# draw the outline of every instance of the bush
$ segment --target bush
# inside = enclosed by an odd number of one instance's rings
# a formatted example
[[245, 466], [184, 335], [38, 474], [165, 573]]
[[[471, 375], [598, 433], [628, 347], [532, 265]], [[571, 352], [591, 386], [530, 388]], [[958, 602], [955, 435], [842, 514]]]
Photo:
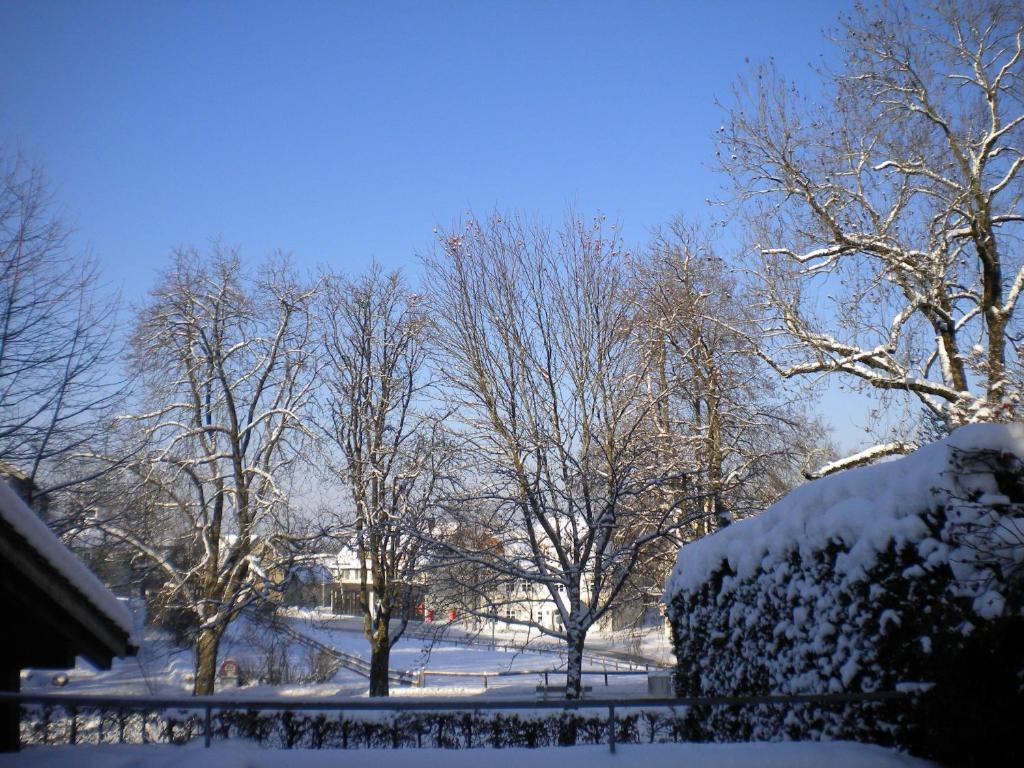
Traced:
[[[378, 719], [365, 719], [357, 715], [233, 710], [213, 713], [212, 723], [214, 739], [241, 739], [271, 748], [424, 748], [527, 747], [607, 743], [607, 715], [564, 711], [540, 716], [496, 713], [485, 715], [461, 712], [403, 713]], [[116, 719], [128, 720], [120, 730], [127, 742], [139, 743], [146, 740], [180, 744], [203, 736], [203, 717], [200, 713], [174, 712], [147, 712], [143, 717], [80, 707], [76, 716], [77, 740], [81, 743], [99, 743], [101, 721], [107, 723], [103, 741], [110, 742], [120, 738]], [[621, 743], [688, 741], [694, 735], [677, 712], [657, 710], [616, 717], [616, 740]], [[68, 743], [70, 713], [42, 707], [25, 709], [22, 722], [22, 739], [25, 744]]]
[[669, 605], [677, 664], [676, 689], [683, 696], [866, 692], [915, 687], [923, 691], [910, 702], [867, 703], [833, 708], [820, 706], [723, 708], [689, 712], [688, 727], [713, 740], [848, 739], [901, 747], [923, 756], [959, 764], [982, 763], [991, 756], [1024, 758], [1015, 730], [1024, 699], [1024, 605], [1019, 542], [1007, 542], [1008, 532], [1024, 531], [1024, 468], [1019, 458], [1002, 451], [951, 451], [952, 492], [935, 490], [933, 502], [903, 516], [898, 530], [914, 534], [894, 536], [866, 562], [851, 566], [851, 544], [838, 535], [814, 549], [795, 539], [786, 553], [766, 558], [753, 574], [738, 575], [724, 558], [698, 588], [677, 591]]

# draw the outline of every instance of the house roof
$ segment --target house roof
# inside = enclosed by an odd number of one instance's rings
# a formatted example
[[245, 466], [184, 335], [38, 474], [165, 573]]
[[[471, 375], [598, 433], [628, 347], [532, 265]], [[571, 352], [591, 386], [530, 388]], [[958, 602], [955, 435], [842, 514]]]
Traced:
[[132, 618], [129, 609], [111, 593], [102, 583], [56, 536], [31, 508], [14, 493], [6, 483], [0, 483], [0, 516], [19, 534], [27, 541], [32, 548], [56, 570], [87, 600], [120, 628], [129, 633], [132, 629]]
[[[128, 653], [132, 624], [132, 614], [69, 549], [65, 546], [36, 514], [6, 483], [0, 482], [0, 565], [3, 571], [3, 593], [5, 604], [9, 602], [24, 626], [42, 627], [48, 639], [63, 649], [62, 654], [83, 655], [102, 665], [108, 664], [111, 657]], [[24, 638], [28, 650], [32, 649], [32, 638]]]

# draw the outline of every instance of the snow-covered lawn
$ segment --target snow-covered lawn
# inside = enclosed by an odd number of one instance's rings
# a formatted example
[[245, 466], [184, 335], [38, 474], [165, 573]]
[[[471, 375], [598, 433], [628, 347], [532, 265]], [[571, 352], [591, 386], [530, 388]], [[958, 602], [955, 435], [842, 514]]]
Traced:
[[[565, 655], [507, 647], [538, 638], [508, 631], [496, 631], [497, 646], [452, 644], [451, 639], [461, 642], [490, 640], [490, 634], [469, 633], [458, 627], [439, 626], [434, 640], [406, 635], [391, 652], [391, 669], [456, 673], [451, 675], [427, 674], [423, 688], [391, 686], [394, 697], [483, 696], [495, 698], [534, 697], [536, 686], [544, 680], [539, 671], [564, 668]], [[29, 692], [108, 695], [179, 696], [191, 693], [192, 652], [174, 644], [165, 632], [138, 625], [135, 636], [142, 639], [138, 657], [116, 660], [110, 671], [97, 671], [82, 663], [68, 673], [66, 686], [53, 687], [53, 671], [36, 670], [23, 673], [22, 690]], [[361, 630], [361, 621], [353, 617], [337, 617], [293, 609], [284, 617], [294, 629], [339, 651], [369, 659], [368, 644]], [[291, 682], [275, 685], [250, 684], [221, 693], [243, 698], [366, 696], [368, 682], [360, 674], [341, 668], [328, 682]], [[268, 638], [268, 630], [241, 619], [232, 626], [222, 645], [221, 659], [234, 658], [252, 670], [258, 668], [265, 649], [258, 646]], [[610, 695], [632, 697], [646, 694], [645, 676], [609, 676], [607, 688], [602, 674], [587, 675], [583, 683], [592, 687], [595, 696]], [[296, 642], [289, 642], [286, 653], [290, 669], [299, 672], [307, 662], [309, 649]], [[595, 635], [595, 646], [608, 649], [627, 650], [621, 638]], [[591, 657], [585, 668], [596, 670], [616, 666]], [[658, 648], [660, 632], [654, 631], [640, 638], [651, 637], [644, 650]], [[557, 672], [548, 676], [552, 685], [565, 684]], [[510, 672], [535, 672], [539, 674], [506, 675]]]
[[449, 750], [421, 749], [378, 750], [291, 750], [261, 749], [245, 745], [217, 745], [208, 750], [197, 746], [116, 746], [28, 747], [19, 754], [0, 755], [0, 768], [82, 768], [260, 768], [337, 768], [404, 768], [444, 764], [446, 768], [476, 768], [485, 762], [488, 768], [521, 768], [525, 765], [558, 765], [562, 768], [592, 768], [642, 765], [646, 768], [861, 768], [928, 768], [932, 763], [875, 746], [844, 742], [787, 742], [781, 743], [620, 745], [615, 755], [605, 746]]
[[[556, 659], [565, 659], [560, 642], [535, 630], [498, 622], [475, 625], [460, 621], [453, 624], [411, 622], [400, 648], [407, 649], [418, 644], [422, 646], [429, 644], [434, 648], [453, 645], [483, 648], [494, 643], [498, 649], [517, 648], [537, 659], [549, 658], [547, 666], [554, 664]], [[675, 664], [671, 646], [664, 627], [645, 627], [617, 632], [607, 632], [594, 628], [587, 636], [586, 655], [591, 666], [600, 666], [606, 654], [633, 654], [669, 665]], [[298, 630], [327, 642], [332, 642], [340, 650], [363, 654], [367, 653], [367, 644], [362, 634], [360, 618], [336, 616], [313, 609], [293, 609], [283, 612]], [[433, 635], [432, 643], [413, 635], [417, 633]], [[392, 667], [401, 666], [393, 662]]]

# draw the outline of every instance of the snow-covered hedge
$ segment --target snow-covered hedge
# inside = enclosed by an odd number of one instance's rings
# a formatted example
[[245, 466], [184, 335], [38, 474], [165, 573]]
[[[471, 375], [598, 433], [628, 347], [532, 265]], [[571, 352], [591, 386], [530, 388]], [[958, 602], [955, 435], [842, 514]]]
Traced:
[[[377, 717], [338, 713], [227, 711], [213, 712], [211, 733], [216, 741], [245, 741], [273, 748], [336, 749], [439, 747], [452, 749], [484, 747], [498, 748], [562, 746], [606, 743], [608, 736], [607, 712], [550, 711], [521, 713], [411, 712]], [[26, 707], [21, 722], [22, 744], [43, 745], [118, 743], [152, 743], [183, 744], [204, 738], [203, 714], [154, 710], [143, 714], [78, 706], [73, 725], [70, 713], [61, 707]], [[698, 734], [692, 731], [681, 713], [660, 709], [619, 714], [616, 718], [616, 740], [620, 743], [651, 743], [697, 741]]]
[[985, 750], [1014, 750], [1024, 671], [1024, 429], [1021, 425], [971, 425], [902, 459], [846, 472], [807, 484], [762, 513], [681, 549], [665, 595], [677, 659], [677, 690], [680, 695], [795, 693], [927, 689], [911, 703], [865, 705], [826, 712], [816, 708], [720, 710], [699, 715], [709, 739], [852, 738], [901, 745], [921, 754], [959, 761]]

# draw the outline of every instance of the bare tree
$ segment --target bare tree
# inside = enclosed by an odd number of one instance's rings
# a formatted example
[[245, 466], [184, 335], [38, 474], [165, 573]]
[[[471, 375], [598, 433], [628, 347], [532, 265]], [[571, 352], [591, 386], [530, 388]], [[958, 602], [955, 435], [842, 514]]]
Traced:
[[[720, 133], [722, 163], [731, 175], [760, 254], [755, 266], [766, 302], [765, 355], [784, 377], [836, 374], [878, 393], [901, 393], [918, 399], [928, 411], [951, 427], [968, 421], [1010, 419], [1020, 393], [1019, 325], [1015, 313], [1024, 279], [1019, 237], [1024, 216], [1020, 208], [1024, 162], [1024, 12], [1019, 2], [940, 0], [925, 5], [885, 2], [870, 7], [860, 4], [841, 23], [838, 41], [846, 65], [835, 75], [824, 75], [824, 96], [817, 104], [804, 98], [766, 66], [736, 88], [736, 100]], [[911, 448], [905, 441], [868, 450], [864, 459]]]
[[68, 473], [71, 458], [103, 432], [105, 417], [125, 388], [116, 370], [118, 350], [113, 338], [116, 299], [100, 295], [96, 265], [89, 259], [76, 256], [69, 247], [69, 231], [54, 211], [54, 205], [41, 172], [18, 159], [8, 165], [0, 156], [0, 462], [24, 474], [24, 493], [42, 498], [80, 479]]
[[[141, 410], [130, 418], [141, 444], [129, 465], [139, 500], [138, 509], [104, 508], [94, 522], [103, 532], [129, 543], [153, 561], [164, 574], [168, 601], [193, 615], [195, 623], [196, 695], [213, 692], [219, 644], [226, 627], [244, 608], [267, 596], [287, 551], [288, 501], [284, 481], [298, 454], [296, 443], [304, 437], [303, 416], [311, 393], [310, 306], [314, 290], [296, 280], [283, 262], [268, 264], [255, 280], [244, 270], [237, 254], [218, 249], [207, 259], [190, 250], [176, 252], [172, 265], [141, 310], [133, 332], [133, 362], [142, 380]], [[139, 512], [154, 509], [156, 518]]]
[[321, 373], [323, 434], [332, 448], [331, 470], [349, 492], [353, 507], [351, 515], [338, 512], [335, 522], [351, 542], [359, 564], [361, 609], [371, 652], [369, 695], [388, 696], [390, 650], [405, 631], [411, 612], [416, 609], [423, 534], [430, 534], [435, 522], [434, 498], [444, 482], [450, 450], [440, 434], [438, 422], [423, 413], [427, 385], [425, 321], [422, 305], [398, 273], [384, 274], [375, 264], [368, 272], [351, 280], [332, 274], [325, 279], [318, 314], [318, 338], [325, 355]]
[[[475, 494], [450, 509], [460, 536], [440, 544], [438, 557], [450, 557], [454, 577], [464, 574], [475, 580], [460, 587], [479, 596], [474, 612], [529, 627], [564, 640], [568, 647], [567, 697], [580, 697], [582, 654], [588, 630], [610, 609], [646, 548], [676, 524], [673, 507], [646, 509], [634, 503], [664, 479], [652, 466], [654, 451], [643, 430], [652, 403], [646, 393], [646, 347], [638, 341], [625, 270], [625, 254], [618, 237], [608, 236], [600, 218], [589, 224], [572, 216], [560, 232], [495, 214], [486, 221], [472, 220], [439, 236], [439, 250], [426, 264], [438, 353], [436, 367], [444, 380], [460, 436], [466, 440]], [[553, 626], [536, 615], [510, 617], [495, 610], [506, 602], [504, 598], [553, 605], [560, 621]], [[489, 583], [479, 583], [480, 573], [490, 573]], [[646, 515], [641, 526], [635, 516]]]
[[821, 427], [799, 403], [802, 393], [781, 388], [775, 374], [758, 355], [751, 293], [719, 253], [709, 232], [679, 220], [660, 232], [647, 250], [633, 261], [636, 301], [650, 349], [649, 387], [656, 405], [653, 411], [654, 438], [661, 444], [660, 460], [678, 480], [659, 489], [669, 497], [692, 496], [705, 514], [693, 516], [695, 528], [688, 533], [699, 537], [731, 519], [765, 507], [793, 488], [811, 464], [830, 458]]
[[[614, 619], [619, 624], [641, 621], [660, 593], [680, 546], [767, 506], [802, 481], [806, 467], [831, 457], [822, 428], [799, 403], [801, 392], [780, 387], [777, 377], [757, 353], [747, 291], [734, 269], [718, 255], [711, 232], [678, 220], [657, 233], [651, 245], [629, 261], [637, 341], [645, 346], [646, 397], [651, 401], [643, 431], [653, 450], [652, 473], [662, 479], [645, 494], [630, 502], [640, 511], [650, 507], [673, 510], [678, 526], [648, 549], [632, 571]], [[624, 527], [625, 537], [645, 534], [646, 515], [634, 513], [631, 524]]]

